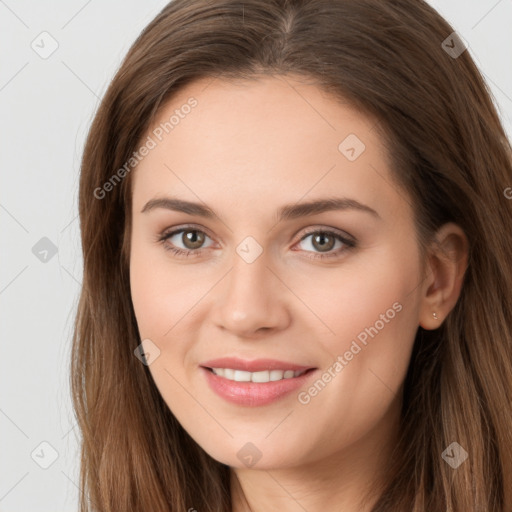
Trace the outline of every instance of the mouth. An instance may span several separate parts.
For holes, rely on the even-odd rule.
[[[246,361],[235,358],[224,358],[206,362],[199,366],[210,389],[226,401],[239,406],[261,406],[269,404],[283,398],[299,388],[306,385],[319,368],[300,365],[274,360],[262,360]]]

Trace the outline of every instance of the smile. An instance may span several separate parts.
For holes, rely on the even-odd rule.
[[[223,368],[200,367],[201,372],[205,378],[207,386],[217,395],[225,401],[238,406],[255,407],[267,405],[283,399],[291,394],[299,388],[307,385],[311,378],[318,373],[316,368],[296,370],[262,370],[253,372]]]

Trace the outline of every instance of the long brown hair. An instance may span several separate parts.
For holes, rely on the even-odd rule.
[[[81,434],[81,511],[173,511],[230,512],[230,468],[211,458],[182,428],[159,394],[148,369],[133,354],[141,342],[130,297],[129,264],[131,209],[131,173],[97,192],[128,161],[161,108],[177,90],[199,77],[251,79],[259,75],[295,74],[314,81],[320,87],[377,118],[388,149],[394,175],[414,205],[418,237],[423,247],[440,225],[451,220],[461,226],[469,240],[469,263],[459,300],[440,328],[429,332],[419,327],[405,384],[400,441],[396,447],[388,482],[372,512],[394,511],[439,512],[511,511],[512,507],[512,265],[512,202],[504,191],[512,185],[511,148],[484,80],[467,50],[458,55],[462,43],[453,35],[454,29],[423,0],[174,0],[149,24],[134,43],[108,89],[91,126],[84,149],[79,188],[79,209],[84,270],[72,348],[71,375],[72,397]],[[440,455],[455,440],[469,452],[469,459],[454,471]]]

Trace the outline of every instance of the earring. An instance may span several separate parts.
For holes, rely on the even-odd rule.
[[[437,321],[438,317],[437,314],[438,313],[434,312],[432,314],[435,320],[436,319]]]

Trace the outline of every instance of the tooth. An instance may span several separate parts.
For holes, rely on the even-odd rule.
[[[272,370],[268,373],[270,374],[270,381],[274,381],[281,380],[283,377],[283,373],[285,373],[281,370]]]
[[[225,370],[221,368],[212,368],[213,373],[216,375],[223,377],[225,376]]]
[[[263,383],[269,382],[269,371],[261,371],[257,372],[252,372],[251,377],[252,382]]]
[[[232,369],[224,369],[224,373],[223,376],[228,379],[233,380],[234,380],[234,375],[235,371]]]
[[[295,377],[294,376],[294,371],[292,370],[288,370],[284,372],[284,378],[286,379]]]
[[[250,382],[251,380],[251,372],[236,370],[235,369],[234,376],[234,380],[240,382]]]

